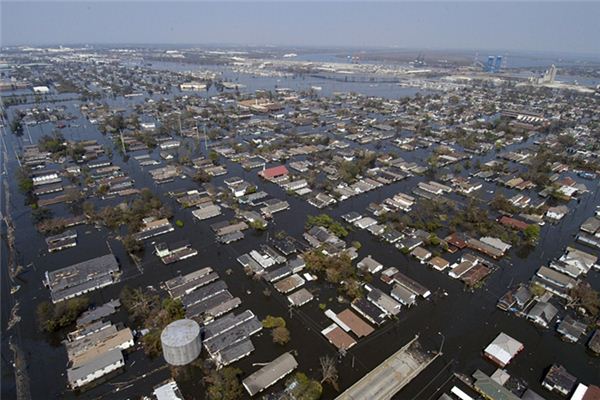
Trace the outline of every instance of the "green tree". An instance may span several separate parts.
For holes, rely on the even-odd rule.
[[[239,378],[242,372],[240,369],[232,367],[227,367],[220,369],[211,371],[209,375],[204,378],[204,380],[207,384],[206,396],[210,400],[234,400],[241,399],[243,395],[243,390]]]
[[[523,233],[528,243],[532,245],[538,242],[540,236],[540,232],[541,230],[539,225],[535,224],[531,224],[525,229]]]
[[[314,379],[310,379],[307,375],[301,372],[297,372],[292,378],[289,378],[286,382],[286,387],[292,387],[290,395],[290,399],[301,400],[316,400],[321,398],[322,392],[322,387],[320,383]]]
[[[55,304],[46,301],[39,304],[36,309],[36,313],[40,330],[48,332],[55,332],[74,323],[81,313],[87,309],[89,305],[89,300],[85,297],[79,297],[71,299],[65,300]]]
[[[266,318],[262,320],[262,326],[267,329],[270,329],[278,327],[284,327],[286,326],[286,322],[284,318],[280,317],[276,317],[269,315],[268,314]]]

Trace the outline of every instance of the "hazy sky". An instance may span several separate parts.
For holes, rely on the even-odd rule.
[[[121,1],[35,2],[27,1],[9,2],[1,0],[1,45],[29,44],[116,43],[165,44],[223,44],[337,46],[394,46],[403,48],[532,50],[600,54],[600,2],[460,2],[314,2],[235,2]]]

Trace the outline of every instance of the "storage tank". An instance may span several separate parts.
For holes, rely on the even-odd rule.
[[[163,351],[163,355],[167,363],[176,366],[182,366],[190,363],[198,357],[201,351],[202,344],[199,325],[195,321],[188,319],[181,319],[171,323],[162,330],[161,337],[161,342]]]

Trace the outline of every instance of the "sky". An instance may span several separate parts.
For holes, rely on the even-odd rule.
[[[211,44],[303,46],[390,47],[413,49],[495,49],[600,55],[600,2],[528,2],[522,1],[510,2],[478,1],[462,2],[355,1],[351,2],[285,1],[276,2],[232,1],[209,2],[203,1],[72,1],[0,1],[1,20],[0,45],[111,44]]]

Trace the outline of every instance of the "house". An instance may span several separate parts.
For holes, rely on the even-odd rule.
[[[313,300],[313,295],[307,289],[303,288],[302,288],[301,289],[287,296],[288,300],[292,306],[299,307]]]
[[[155,387],[153,391],[153,395],[155,396],[156,400],[184,400],[184,398],[180,391],[178,386],[174,379],[171,379],[166,382],[160,385]]]
[[[587,344],[587,347],[594,353],[598,355],[600,355],[600,329],[596,329],[589,340]]]
[[[356,344],[356,341],[347,333],[337,325],[334,323],[329,326],[321,331],[321,332],[329,341],[333,345],[340,350],[347,350]]]
[[[108,254],[103,256],[95,258],[75,264],[53,271],[45,273],[45,277],[44,284],[50,289],[51,293],[52,302],[55,303],[78,296],[85,293],[110,285],[115,282],[115,277],[119,270],[119,265],[113,254]]]
[[[399,241],[396,243],[396,247],[401,250],[406,249],[409,251],[413,250],[422,244],[423,244],[423,240],[415,237],[409,237]]]
[[[416,303],[416,294],[404,286],[397,284],[395,284],[391,292],[391,296],[402,304],[406,306],[410,306]]]
[[[431,295],[430,290],[425,287],[418,282],[400,272],[396,272],[393,277],[393,282],[405,287],[407,289],[417,295],[423,298],[426,298]]]
[[[482,237],[481,236],[480,241],[497,249],[505,253],[512,247],[510,244],[508,244],[497,238],[491,237]]]
[[[578,342],[585,333],[587,329],[587,325],[584,323],[575,319],[568,314],[559,324],[557,328],[557,332],[561,334],[563,339],[574,343]]]
[[[473,375],[474,380],[473,386],[478,392],[482,394],[484,398],[494,400],[519,400],[519,398],[509,390],[481,371],[477,370]]]
[[[413,249],[410,254],[417,259],[422,263],[426,262],[431,256],[433,254],[424,248],[419,246]]]
[[[361,319],[353,312],[348,308],[337,314],[337,318],[344,324],[358,337],[363,337],[367,336],[375,330],[369,325]]]
[[[600,387],[593,385],[588,386],[583,384],[584,383],[579,383],[576,389],[570,399],[571,400],[596,400],[600,399]]]
[[[574,287],[577,283],[575,279],[548,267],[543,266],[536,272],[536,276],[533,278],[533,282],[542,286],[547,290],[564,298],[568,298],[568,290]]]
[[[294,357],[289,353],[285,353],[264,366],[243,380],[242,384],[251,397],[257,394],[275,383],[297,368],[298,364]]]
[[[380,263],[375,260],[369,255],[361,260],[361,261],[357,263],[357,268],[364,271],[368,271],[369,273],[374,274],[382,270],[384,265]]]
[[[379,289],[369,284],[365,284],[364,288],[368,291],[366,298],[377,307],[385,313],[390,316],[396,315],[400,312],[401,308],[401,304],[396,301],[391,297],[383,292]]]
[[[501,367],[505,367],[516,355],[524,349],[523,344],[502,332],[484,349],[484,356],[486,357]]]
[[[516,230],[524,231],[530,225],[526,223],[517,219],[506,216],[502,216],[498,221],[502,224]]]
[[[70,387],[74,389],[82,387],[101,377],[120,369],[125,366],[123,355],[120,349],[114,349],[100,355],[86,363],[72,367],[67,370],[67,377]]]
[[[442,271],[446,269],[450,265],[449,261],[448,261],[441,257],[437,256],[435,256],[428,261],[428,264],[438,271]]]
[[[357,212],[353,211],[352,212],[342,215],[342,219],[349,223],[354,223],[362,218],[362,215]]]
[[[561,206],[551,207],[546,211],[546,217],[552,220],[557,221],[561,220],[569,211],[568,207],[564,205],[559,205]]]
[[[533,308],[529,311],[526,318],[539,325],[547,328],[555,317],[558,312],[555,306],[551,304],[546,302],[541,301],[536,303]]]
[[[444,239],[448,244],[455,247],[459,249],[463,249],[467,247],[467,238],[463,235],[459,233],[455,232],[448,236]]]
[[[567,247],[565,252],[558,260],[571,267],[572,273],[565,271],[561,271],[576,278],[582,274],[584,275],[588,273],[591,268],[597,263],[598,257],[596,256],[577,249],[573,247]]]
[[[361,315],[368,321],[378,326],[385,322],[387,314],[377,307],[374,304],[363,298],[357,298],[351,302],[351,307]]]
[[[265,179],[270,180],[274,180],[283,177],[288,176],[289,172],[285,165],[281,165],[279,166],[263,169],[263,170],[259,172],[259,177],[260,176]]]
[[[377,224],[376,220],[370,217],[364,217],[354,222],[354,225],[360,229],[366,229],[373,225]]]
[[[544,378],[542,382],[542,386],[547,389],[551,391],[555,391],[560,393],[566,396],[572,391],[576,383],[577,379],[572,375],[561,365],[553,364]]]
[[[528,287],[524,285],[520,285],[518,288],[508,291],[505,295],[500,298],[498,302],[497,307],[504,311],[508,311],[517,312],[521,311],[527,308],[533,298],[531,292]]]

